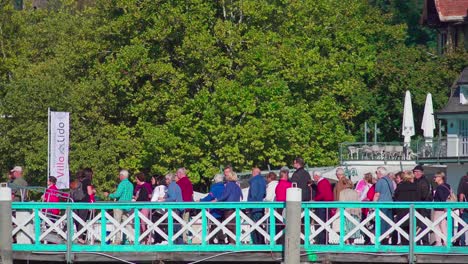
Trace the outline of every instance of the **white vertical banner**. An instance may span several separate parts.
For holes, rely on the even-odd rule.
[[[50,120],[49,135],[49,152],[49,175],[56,177],[57,181],[57,189],[69,189],[69,165],[68,161],[69,151],[69,112],[52,112],[51,110],[49,120]]]

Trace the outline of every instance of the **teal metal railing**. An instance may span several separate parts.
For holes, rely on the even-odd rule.
[[[13,217],[13,236],[16,241],[13,245],[13,251],[43,251],[82,252],[150,252],[239,251],[247,250],[280,252],[284,249],[281,240],[283,229],[286,223],[282,213],[285,203],[273,202],[190,203],[56,203],[15,202],[12,209],[16,211]],[[468,223],[457,214],[459,208],[468,210],[468,203],[428,202],[415,203],[399,202],[380,203],[348,202],[335,202],[327,203],[311,202],[302,204],[302,221],[303,225],[302,244],[304,250],[312,252],[389,252],[414,254],[427,253],[468,253],[468,247],[455,247],[451,244],[468,231]],[[425,232],[440,234],[446,246],[424,246],[419,244]],[[408,245],[383,245],[382,241],[394,232],[412,242]],[[445,214],[435,220],[424,218],[418,211],[422,209],[440,209],[445,209]],[[384,210],[408,209],[404,219],[397,221],[387,217]],[[219,231],[232,238],[233,244],[212,244],[212,238]],[[249,213],[250,209],[265,209],[265,214],[259,221],[253,221]],[[253,245],[250,238],[252,231],[257,231],[263,237],[265,244]],[[218,219],[214,217],[216,209],[232,210],[233,214],[225,219]],[[122,223],[115,220],[112,214],[115,209],[125,211],[127,216]],[[362,210],[350,210],[354,208],[370,208],[370,213],[361,220],[355,214]],[[55,208],[60,209],[61,214],[52,219],[44,210]],[[321,219],[317,213],[320,208],[337,212]],[[89,210],[90,216],[86,222],[77,215],[77,210]],[[442,234],[435,224],[447,220],[447,234]],[[164,240],[162,244],[150,244],[155,232]],[[326,241],[324,245],[317,244],[320,232],[326,232]],[[189,236],[185,244],[176,244],[185,232]],[[126,236],[127,243],[120,245],[109,244]],[[184,211],[192,210],[191,218],[185,221],[182,215]],[[146,210],[157,212],[157,218],[147,217]],[[423,229],[417,229],[417,221],[425,222],[427,227]],[[381,228],[386,221],[390,224],[390,230],[385,232]],[[79,235],[86,236],[85,245],[78,242]],[[371,245],[363,245],[365,235],[370,238]],[[81,221],[84,228],[76,227],[75,223]],[[353,246],[349,246],[350,237],[354,237]],[[126,235],[121,237],[119,231]],[[369,225],[372,221],[374,228]],[[458,226],[462,227],[459,232]]]

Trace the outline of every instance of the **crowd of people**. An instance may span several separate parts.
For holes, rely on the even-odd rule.
[[[385,167],[379,167],[375,172],[375,178],[371,172],[365,174],[362,179],[355,184],[345,175],[344,169],[340,168],[336,169],[336,183],[332,185],[319,171],[309,172],[304,169],[304,160],[299,157],[293,160],[294,171],[291,176],[289,167],[281,167],[278,175],[271,171],[264,177],[258,167],[253,167],[246,201],[253,202],[273,201],[285,202],[287,189],[294,183],[302,190],[302,202],[330,202],[334,201],[373,202],[407,201],[422,202],[434,201],[443,202],[453,199],[465,203],[468,195],[468,176],[461,177],[456,199],[452,197],[452,188],[446,182],[445,174],[441,171],[435,174],[433,185],[425,175],[423,167],[418,165],[412,171],[388,172]],[[119,183],[115,192],[104,192],[103,196],[119,202],[195,202],[193,187],[185,168],[179,168],[175,174],[171,173],[164,176],[152,176],[148,183],[145,174],[141,172],[134,174],[135,185],[130,181],[128,170],[119,171]],[[226,166],[224,174],[215,175],[209,193],[197,202],[238,202],[244,200],[237,175],[230,166]],[[77,172],[76,180],[72,182],[69,197],[75,202],[91,203],[96,201],[96,190],[93,185],[93,171],[89,167]],[[234,234],[236,229],[235,209],[211,209],[210,214],[219,222],[227,221],[226,228]],[[344,209],[355,221],[347,219],[344,225],[346,233],[354,229],[356,223],[364,220],[371,213],[371,209],[348,208]],[[385,221],[381,221],[381,234],[388,234],[381,244],[408,244],[408,240],[396,232],[387,232],[391,226]],[[50,176],[47,189],[42,198],[46,202],[60,202],[55,178]],[[381,208],[381,213],[396,223],[408,214],[408,209]],[[10,182],[12,186],[28,186],[22,175],[22,167],[16,166],[10,172]],[[220,229],[210,238],[209,243],[214,244],[235,243],[234,239]],[[340,211],[334,208],[315,208],[314,213],[325,223]],[[422,216],[433,220],[443,217],[444,209],[417,209]],[[154,222],[164,215],[164,210],[141,209],[140,214]],[[268,211],[263,208],[253,208],[245,211],[254,222],[259,221]],[[119,209],[113,209],[113,218],[121,224],[129,218],[129,212]],[[355,239],[362,236],[365,244],[372,244],[369,236],[357,231],[345,241],[349,244],[353,244]],[[250,240],[255,244],[263,244],[267,241],[259,231],[253,229]],[[160,233],[154,232],[142,244],[165,243]],[[193,209],[176,209],[177,215],[186,222],[189,222]],[[328,244],[328,231],[322,230],[315,238],[315,244]],[[84,222],[90,218],[92,210],[80,209],[75,212]],[[447,233],[447,219],[445,218],[436,225],[445,237]],[[25,199],[20,187],[13,190],[13,200],[18,201]],[[188,232],[186,231],[173,242],[180,244],[189,242]],[[340,231],[340,218],[336,217],[331,226],[336,233]],[[117,233],[112,243],[123,244],[124,234]],[[443,245],[446,241],[434,232],[435,245]],[[429,232],[419,241],[424,245],[429,245]],[[461,210],[460,214],[463,221],[468,222],[468,211]],[[284,224],[277,220],[276,225],[277,233],[284,229]],[[400,227],[409,233],[409,221],[407,219]],[[181,230],[181,225],[175,221],[173,229],[175,234]],[[465,238],[463,234],[455,244],[465,246]],[[140,234],[144,233],[147,228],[145,221],[141,221]],[[214,232],[217,226],[210,219],[209,224],[210,232]],[[60,213],[58,209],[48,209],[48,213],[56,216]],[[418,220],[417,225],[421,231],[427,227],[423,222]],[[86,243],[84,232],[78,239],[78,243]],[[83,227],[80,223],[75,222],[78,231]],[[280,208],[276,210],[281,216],[284,210]],[[284,238],[280,237],[278,243],[282,243]]]

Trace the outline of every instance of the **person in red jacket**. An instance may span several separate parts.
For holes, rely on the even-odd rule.
[[[286,193],[288,188],[291,188],[292,184],[289,180],[289,168],[285,166],[280,169],[280,179],[276,187],[275,191],[276,197],[276,201],[281,202],[285,202],[286,200]],[[277,219],[276,222],[276,226],[277,234],[281,232],[284,228],[284,222]],[[278,237],[277,244],[283,244],[284,242],[284,232],[279,239]],[[278,208],[275,210],[279,213],[277,214],[283,215],[283,208]]]
[[[374,178],[372,178],[372,184],[368,190],[366,195],[366,199],[362,201],[373,201],[375,194],[375,187],[376,179]],[[366,219],[368,215],[370,212],[369,208],[363,208],[362,211],[362,220]],[[364,235],[364,245],[370,245],[371,243],[370,237],[366,235]],[[373,231],[370,229],[373,229],[374,225],[370,223],[368,224],[372,227],[367,228],[371,231]]]
[[[317,189],[315,197],[315,201],[320,202],[330,202],[334,200],[334,198],[331,185],[328,179],[322,177],[321,173],[318,171],[313,171],[313,179],[317,185]],[[315,211],[317,216],[324,222],[328,221],[329,210],[326,208],[316,208]],[[326,236],[326,231],[324,230],[317,235],[317,244],[326,244],[327,241]]]
[[[183,202],[193,202],[193,186],[190,180],[187,176],[187,173],[185,168],[179,168],[176,173],[177,184],[180,188],[182,193],[182,198]],[[183,220],[187,223],[189,222],[190,216],[190,211],[191,210],[187,209],[183,211]],[[187,232],[183,232],[183,240],[186,245],[188,242],[188,237]]]
[[[285,166],[281,168],[280,173],[280,179],[277,186],[276,187],[275,191],[276,201],[286,202],[286,190],[292,186],[292,184],[289,180],[289,168]]]
[[[48,180],[48,187],[44,195],[43,196],[43,201],[47,203],[53,203],[60,202],[60,199],[57,186],[56,185],[57,180],[56,177],[50,176]],[[59,209],[44,209],[43,211],[47,213],[52,215],[57,216],[59,215],[60,211]]]

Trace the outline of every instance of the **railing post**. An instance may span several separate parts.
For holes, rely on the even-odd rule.
[[[270,246],[272,247],[275,243],[276,225],[275,217],[274,215],[275,209],[273,206],[269,206],[269,211],[268,209],[269,215],[269,222],[270,222],[269,226]]]
[[[0,259],[3,264],[13,264],[12,249],[12,201],[11,190],[6,183],[1,183],[0,188],[0,247],[1,259]]]
[[[209,227],[207,218],[206,213],[207,208],[203,208],[201,209],[202,217],[202,233],[201,237],[202,237],[201,241],[201,245],[204,246],[207,244],[207,239],[206,239],[209,232],[208,231]]]
[[[381,221],[380,212],[381,212],[380,208],[376,208],[375,211],[375,239],[374,243],[376,248],[378,249],[380,246],[381,227]]]
[[[68,263],[72,263],[71,256],[71,250],[73,238],[73,224],[72,211],[70,206],[69,205],[66,209],[67,221],[67,243],[66,262]]]
[[[308,208],[304,208],[304,238],[305,236],[304,247],[307,249],[310,245],[310,233],[311,229],[310,216],[310,208],[306,207]]]
[[[107,228],[106,213],[105,209],[101,209],[100,211],[101,217],[101,247],[105,246],[107,243],[107,239],[106,241],[107,235]],[[111,240],[109,237],[109,244]]]
[[[172,213],[173,213],[174,209],[172,208],[168,208],[168,245],[171,246],[174,244],[173,237],[174,239],[174,221]],[[175,210],[177,210],[176,208]]]
[[[286,224],[285,228],[286,232],[284,252],[286,264],[295,264],[300,263],[300,250],[301,218],[301,211],[302,191],[294,182],[292,188],[287,189],[286,200]]]
[[[409,215],[409,259],[409,263],[411,264],[415,263],[414,253],[415,241],[415,209],[414,204],[410,204]]]
[[[40,210],[36,207],[35,209],[34,207],[34,232],[35,242],[34,240],[35,245],[40,245],[41,226],[41,221],[39,215]]]
[[[135,234],[134,245],[136,245],[136,246],[140,244],[139,239],[140,241],[140,226],[141,226],[139,214],[140,210],[141,209],[135,208],[133,212],[134,214],[134,228]]]
[[[449,250],[452,246],[453,228],[453,219],[451,214],[452,212],[452,208],[448,208],[446,209],[447,217],[447,233],[446,242],[446,246]]]
[[[241,245],[241,232],[242,228],[241,223],[240,212],[241,212],[239,208],[237,208],[239,207],[235,208],[235,226],[236,234],[235,232],[236,239],[235,243],[237,247]]]
[[[344,216],[345,209],[344,207],[340,207],[339,210],[340,216],[339,214],[340,224],[340,232],[339,241],[340,247],[344,247],[345,243],[344,239],[345,233],[345,214]]]

